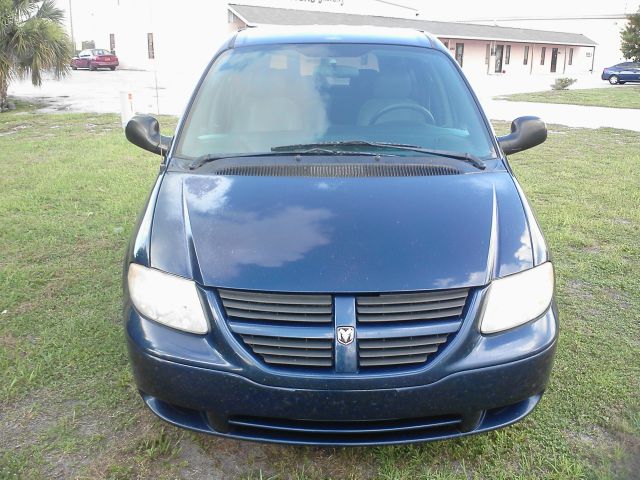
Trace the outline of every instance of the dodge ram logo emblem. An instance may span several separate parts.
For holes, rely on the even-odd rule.
[[[348,326],[341,327],[337,327],[337,342],[343,345],[348,345],[352,343],[355,337],[355,331],[354,327]]]

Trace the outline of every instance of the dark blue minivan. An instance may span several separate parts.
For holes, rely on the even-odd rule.
[[[439,40],[421,31],[321,26],[273,29],[261,27],[240,31],[216,53],[196,89],[173,137],[162,136],[154,117],[134,116],[125,129],[130,142],[163,156],[160,172],[136,227],[125,262],[124,285],[126,337],[137,387],[146,405],[163,420],[191,430],[247,440],[333,446],[394,444],[450,438],[504,427],[527,416],[543,396],[552,366],[559,327],[554,297],[554,273],[545,240],[505,156],[537,145],[546,139],[546,125],[534,116],[515,119],[509,135],[497,138],[459,66]]]

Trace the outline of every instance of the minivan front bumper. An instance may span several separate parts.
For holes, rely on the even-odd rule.
[[[229,364],[216,368],[197,366],[174,358],[170,360],[140,345],[138,326],[149,322],[130,309],[127,330],[129,352],[138,389],[148,407],[163,420],[187,429],[239,439],[295,444],[342,446],[375,445],[418,442],[456,437],[500,428],[518,421],[531,412],[542,396],[549,378],[555,352],[557,335],[557,312],[553,306],[540,319],[520,327],[517,335],[505,335],[504,349],[518,352],[522,351],[515,338],[528,344],[533,354],[508,361],[500,355],[500,363],[474,368],[471,363],[464,364],[470,368],[448,374],[433,382],[395,388],[369,388],[361,383],[353,384],[355,388],[333,387],[329,381],[323,387],[316,383],[314,388],[298,387],[267,385],[245,377],[241,368]],[[546,336],[532,333],[546,331]]]

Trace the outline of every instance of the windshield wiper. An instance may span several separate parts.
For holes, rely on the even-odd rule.
[[[280,156],[284,154],[297,155],[301,156],[306,155],[352,155],[373,156],[378,154],[367,152],[347,152],[339,150],[327,148],[329,145],[312,144],[306,145],[297,145],[278,147],[272,148],[270,152],[243,153],[241,154],[206,154],[194,160],[189,166],[189,170],[194,170],[202,166],[207,163],[222,159],[233,158],[263,157]]]
[[[271,152],[282,151],[282,152],[296,149],[313,148],[343,147],[346,146],[365,146],[377,148],[386,148],[409,151],[460,160],[470,164],[479,169],[483,170],[487,167],[484,162],[473,154],[465,152],[459,152],[424,148],[416,145],[397,143],[378,142],[361,140],[349,140],[347,141],[332,141],[308,144],[301,144],[285,146],[273,147]],[[353,154],[358,152],[347,152]]]

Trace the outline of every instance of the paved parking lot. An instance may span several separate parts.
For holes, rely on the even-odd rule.
[[[121,92],[131,93],[135,110],[141,113],[181,115],[201,72],[173,71],[160,72],[121,70],[113,72],[108,70],[96,71],[79,70],[70,72],[69,76],[60,81],[46,79],[41,88],[36,88],[24,81],[16,82],[10,86],[9,93],[15,96],[45,100],[48,111],[77,111],[107,113],[119,113]],[[548,90],[555,77],[544,75],[514,78],[505,76],[478,75],[470,77],[470,81],[490,119],[509,121],[520,115],[538,115],[548,123],[587,128],[610,127],[640,131],[640,110],[505,101],[495,100],[494,96],[523,92]],[[575,88],[627,88],[627,85],[614,87],[601,80],[598,74],[579,76]]]
[[[118,70],[114,71],[106,70],[91,71],[85,70],[70,71],[67,77],[59,81],[49,78],[44,81],[42,87],[38,88],[25,81],[14,82],[10,87],[9,94],[14,96],[44,100],[50,110],[107,113],[117,113],[121,112],[120,101],[121,92],[132,93],[136,110],[142,113],[177,115],[181,114],[198,79],[198,75],[176,72],[166,74],[149,71]]]

